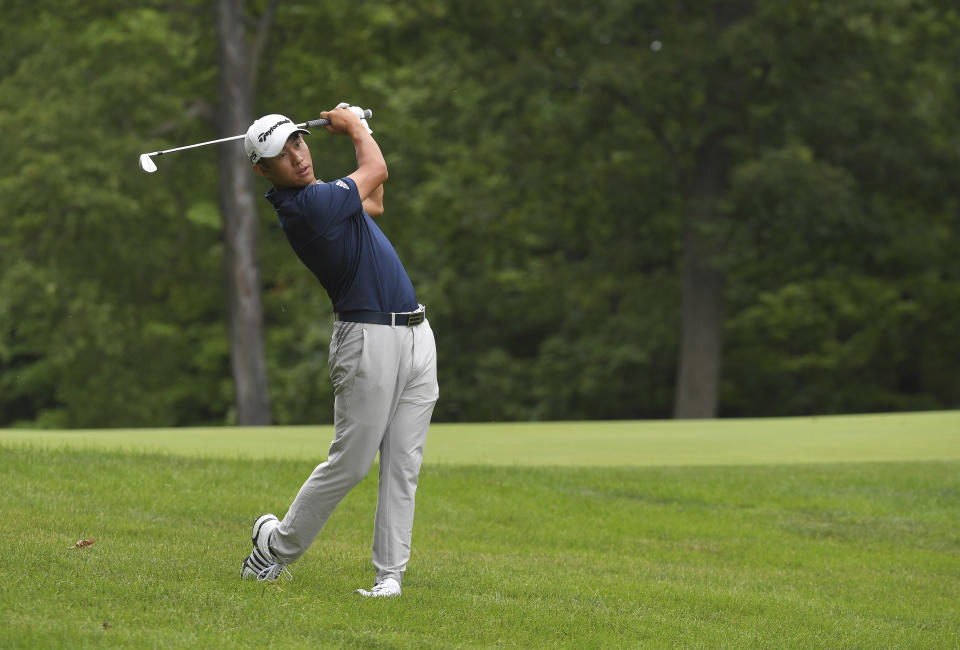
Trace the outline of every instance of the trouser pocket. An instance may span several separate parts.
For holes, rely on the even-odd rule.
[[[331,382],[333,386],[335,394],[339,394],[350,386],[358,373],[362,360],[365,334],[363,325],[358,323],[337,321],[335,323],[330,345],[328,361]]]

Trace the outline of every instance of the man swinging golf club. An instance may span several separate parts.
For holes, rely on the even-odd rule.
[[[357,593],[370,597],[398,596],[410,553],[415,495],[430,418],[439,395],[434,336],[411,282],[393,246],[371,218],[383,214],[383,184],[388,177],[386,163],[359,109],[342,104],[320,115],[331,122],[324,127],[329,133],[350,136],[356,149],[357,169],[347,176],[325,183],[316,179],[309,148],[301,135],[309,133],[282,115],[267,115],[252,123],[243,142],[255,172],[273,184],[265,196],[277,212],[282,228],[295,253],[326,289],[336,316],[329,352],[329,371],[335,394],[334,409],[335,436],[326,461],[318,465],[304,483],[282,521],[270,513],[256,518],[252,534],[253,550],[242,563],[241,577],[273,580],[290,571],[286,568],[307,551],[342,498],[364,478],[379,450],[379,482],[372,551],[376,577],[372,590],[358,589]]]

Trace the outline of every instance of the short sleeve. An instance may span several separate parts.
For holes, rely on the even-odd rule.
[[[298,198],[301,203],[301,213],[315,231],[322,236],[327,236],[345,221],[362,210],[362,201],[357,187],[353,179],[346,177],[331,182],[313,184],[304,188]]]

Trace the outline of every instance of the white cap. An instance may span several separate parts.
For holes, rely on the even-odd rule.
[[[277,114],[270,114],[257,119],[249,128],[244,139],[245,150],[251,163],[257,163],[260,159],[274,157],[280,153],[290,135],[294,133],[310,134],[308,130],[298,127],[287,117]]]

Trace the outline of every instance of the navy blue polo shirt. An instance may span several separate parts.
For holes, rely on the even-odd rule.
[[[393,246],[371,217],[363,211],[361,198],[353,178],[343,178],[332,182],[312,184],[301,188],[271,189],[265,195],[277,212],[281,226],[290,244],[303,263],[314,273],[328,293],[335,312],[362,311],[389,312],[412,312],[419,307],[413,286]]]

